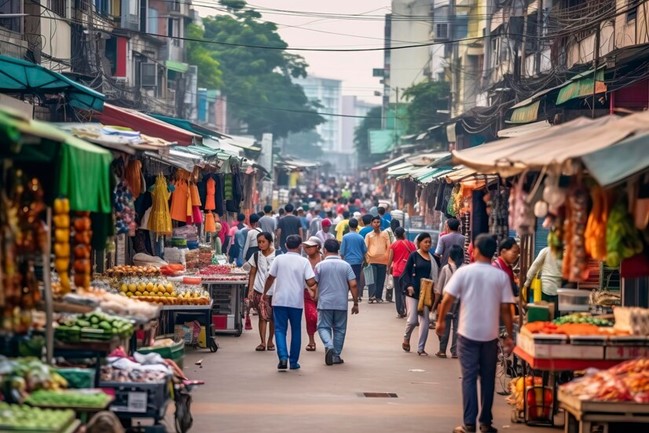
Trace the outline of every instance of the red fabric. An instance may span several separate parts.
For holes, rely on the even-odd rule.
[[[178,145],[187,146],[193,144],[194,140],[200,141],[201,137],[190,132],[134,110],[119,107],[105,103],[103,112],[98,114],[98,120],[104,125],[110,126],[111,125],[127,127],[153,137],[158,137],[168,141],[177,142]]]
[[[220,222],[221,226],[221,230],[218,234],[218,236],[221,241],[222,245],[225,245],[225,239],[229,232],[230,228],[226,221],[225,220],[221,220]]]
[[[494,261],[493,266],[498,268],[504,271],[509,277],[511,282],[515,281],[515,277],[512,268],[500,257]]]
[[[416,251],[416,246],[411,241],[405,240],[398,240],[390,246],[390,251],[391,249],[393,253],[392,272],[393,277],[400,277],[405,269],[406,263],[409,257],[412,252]]]
[[[317,328],[317,306],[316,302],[312,299],[307,288],[304,291],[304,309],[306,325],[307,335],[312,336],[316,334]]]

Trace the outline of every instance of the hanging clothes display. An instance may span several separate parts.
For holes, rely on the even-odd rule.
[[[189,193],[189,187],[187,181],[189,174],[186,170],[178,169],[174,183],[174,190],[171,196],[171,218],[176,221],[186,223],[188,215],[191,216],[191,205]],[[189,205],[189,214],[188,211],[188,203]]]
[[[210,211],[208,211],[205,216],[205,232],[208,233],[216,233],[216,223],[214,214]]]
[[[233,164],[231,166],[232,194],[232,198],[225,201],[226,210],[229,212],[239,213],[241,209],[241,203],[243,199],[243,188],[242,186],[240,169],[237,165]]]
[[[204,203],[205,203],[204,209],[207,211],[212,211],[216,209],[215,202],[216,181],[211,177],[206,180],[206,192],[205,199]],[[197,186],[197,192],[200,190]],[[200,195],[199,198],[200,200]]]
[[[148,223],[148,226],[151,231],[159,235],[172,235],[172,224],[169,206],[168,202],[171,195],[168,190],[167,182],[164,176],[158,174],[152,193],[152,205],[151,212]]]
[[[190,194],[192,214],[192,222],[195,224],[203,224],[203,215],[201,211],[202,202],[201,201],[197,185],[193,181],[190,184]]]

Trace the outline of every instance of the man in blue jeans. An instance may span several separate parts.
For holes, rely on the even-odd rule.
[[[343,364],[341,356],[346,335],[348,307],[348,292],[351,292],[353,300],[352,314],[358,314],[358,298],[356,278],[350,265],[341,259],[338,254],[340,245],[337,240],[331,239],[324,243],[325,259],[315,266],[315,277],[317,284],[316,295],[318,302],[318,332],[325,347],[325,365]]]
[[[514,302],[509,277],[505,272],[491,265],[491,259],[495,254],[497,246],[495,239],[491,235],[483,234],[475,238],[473,254],[475,263],[458,269],[445,287],[445,294],[439,311],[436,333],[440,336],[444,335],[446,323],[445,318],[455,300],[460,300],[461,304],[458,331],[458,352],[462,373],[463,417],[463,425],[455,428],[454,433],[476,432],[476,419],[480,424],[480,431],[484,433],[497,433],[497,429],[493,427],[492,405],[493,405],[500,319],[504,324],[509,336],[512,335],[512,320],[510,304]],[[480,386],[482,407],[478,418],[478,407],[477,384],[478,376],[480,380]],[[507,351],[513,349],[513,340],[509,337],[504,342]]]
[[[356,283],[358,290],[358,300],[361,301],[363,294],[363,289],[361,285],[361,278],[362,266],[367,249],[364,239],[357,231],[358,229],[358,219],[352,218],[349,222],[349,228],[350,232],[344,235],[340,249],[341,258],[350,265],[356,278]]]
[[[287,253],[276,257],[271,266],[264,288],[264,299],[269,301],[268,291],[277,279],[272,298],[273,316],[275,327],[275,336],[277,352],[279,359],[278,370],[283,371],[287,369],[290,360],[290,370],[300,369],[299,360],[301,345],[301,322],[304,305],[304,291],[305,283],[315,297],[315,284],[314,273],[308,260],[300,255],[299,250],[302,243],[301,237],[296,235],[289,235],[286,240]],[[290,354],[287,346],[287,332],[289,322],[291,327],[291,337]]]

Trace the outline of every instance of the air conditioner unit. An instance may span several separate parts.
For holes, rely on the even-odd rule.
[[[156,87],[158,84],[158,71],[157,64],[153,63],[140,63],[140,83],[141,87]]]
[[[449,23],[447,22],[443,22],[439,23],[436,23],[435,28],[435,38],[433,38],[437,41],[444,41],[449,39]]]

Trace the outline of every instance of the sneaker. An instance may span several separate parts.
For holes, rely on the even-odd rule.
[[[440,351],[436,353],[435,352],[435,356],[439,358],[447,358],[447,357],[446,353]]]
[[[455,428],[454,427],[453,433],[475,433],[477,428],[473,425],[462,425]]]
[[[297,370],[301,368],[300,364],[299,363],[295,363],[290,366],[290,370]]]
[[[325,351],[325,363],[328,367],[329,366],[333,365],[334,361],[334,358],[335,354],[333,349],[331,348],[327,348]]]
[[[334,365],[339,364],[343,364],[344,362],[344,361],[340,356],[336,356],[335,358],[334,356],[333,363]]]
[[[283,359],[279,361],[277,368],[279,370],[286,370],[288,367],[288,360],[284,359]]]
[[[491,425],[480,425],[480,431],[483,433],[497,433],[498,431],[493,425],[489,424]]]

